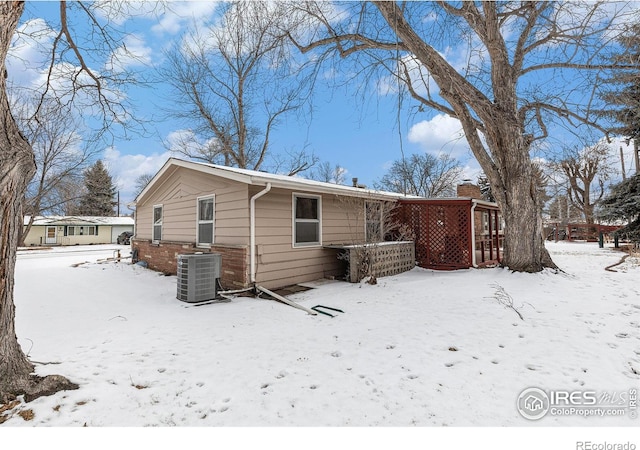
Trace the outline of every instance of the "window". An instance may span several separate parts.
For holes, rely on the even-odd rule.
[[[65,226],[65,236],[76,236],[89,235],[93,235],[98,236],[98,226]]]
[[[153,208],[153,219],[152,242],[159,242],[162,238],[162,231],[163,209],[163,205],[155,205]]]
[[[201,197],[197,199],[198,208],[197,215],[198,213],[197,228],[197,246],[210,246],[214,241],[214,196],[209,196],[207,197]]]
[[[311,246],[321,245],[321,197],[313,196],[303,196],[294,194],[293,199],[294,238],[293,243],[294,247]]]

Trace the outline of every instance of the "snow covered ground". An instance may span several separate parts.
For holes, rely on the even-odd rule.
[[[37,374],[63,374],[81,386],[79,390],[58,393],[15,408],[1,428],[44,426],[186,426],[190,427],[259,426],[384,426],[637,427],[640,423],[625,397],[640,384],[640,261],[630,257],[612,273],[603,269],[621,260],[620,252],[586,243],[548,243],[549,250],[564,273],[515,274],[499,268],[442,272],[420,269],[378,280],[377,285],[322,281],[313,289],[288,297],[305,306],[324,305],[344,310],[335,317],[314,316],[274,301],[240,297],[229,303],[194,306],[176,300],[176,279],[127,263],[95,262],[113,256],[116,248],[128,253],[127,246],[73,247],[42,251],[20,251],[17,264],[15,293],[17,334],[22,347],[36,364]],[[547,416],[535,422],[522,417],[516,407],[518,395],[529,386],[548,390],[610,394],[609,405],[619,401],[627,407],[622,416],[588,417],[577,415]],[[33,419],[26,421],[17,412],[32,409]]]

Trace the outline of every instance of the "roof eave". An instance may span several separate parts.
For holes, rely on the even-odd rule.
[[[263,177],[259,175],[252,175],[239,173],[232,170],[227,170],[222,167],[183,160],[171,157],[163,166],[132,203],[135,205],[141,201],[158,179],[172,167],[176,166],[194,170],[249,185],[262,186],[266,186],[269,182],[272,187],[285,189],[346,196],[359,197],[367,197],[378,200],[393,200],[401,198],[410,198],[402,194],[391,193],[353,187],[338,185],[333,186],[328,184],[322,185],[312,184],[308,184],[301,180],[292,179],[286,180],[270,177]]]

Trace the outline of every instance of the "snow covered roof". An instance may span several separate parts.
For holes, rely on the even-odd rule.
[[[368,197],[376,199],[393,200],[403,198],[410,198],[415,199],[421,197],[407,196],[402,194],[335,184],[307,179],[301,177],[275,174],[265,172],[183,160],[176,158],[169,158],[165,164],[137,197],[136,202],[143,198],[154,183],[158,179],[172,167],[182,167],[251,185],[266,186],[268,182],[275,188],[296,189],[319,193],[323,193],[359,197]]]
[[[134,219],[131,217],[113,217],[91,216],[36,216],[34,219],[33,225],[39,226],[46,225],[127,225],[134,226]],[[31,216],[24,216],[24,225],[28,225]]]

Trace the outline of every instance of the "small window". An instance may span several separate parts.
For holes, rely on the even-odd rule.
[[[198,198],[198,206],[197,237],[197,246],[210,246],[214,241],[214,196],[210,196],[208,197],[204,197]]]
[[[68,226],[67,229],[67,236],[74,236],[76,234],[75,231],[75,227],[73,226]]]
[[[88,225],[86,234],[89,235],[97,235],[97,227],[95,226],[89,226]]]
[[[294,235],[294,247],[321,245],[321,197],[293,195]]]
[[[157,205],[153,207],[153,225],[152,238],[153,242],[159,242],[162,238],[162,231],[163,209],[163,205]]]

